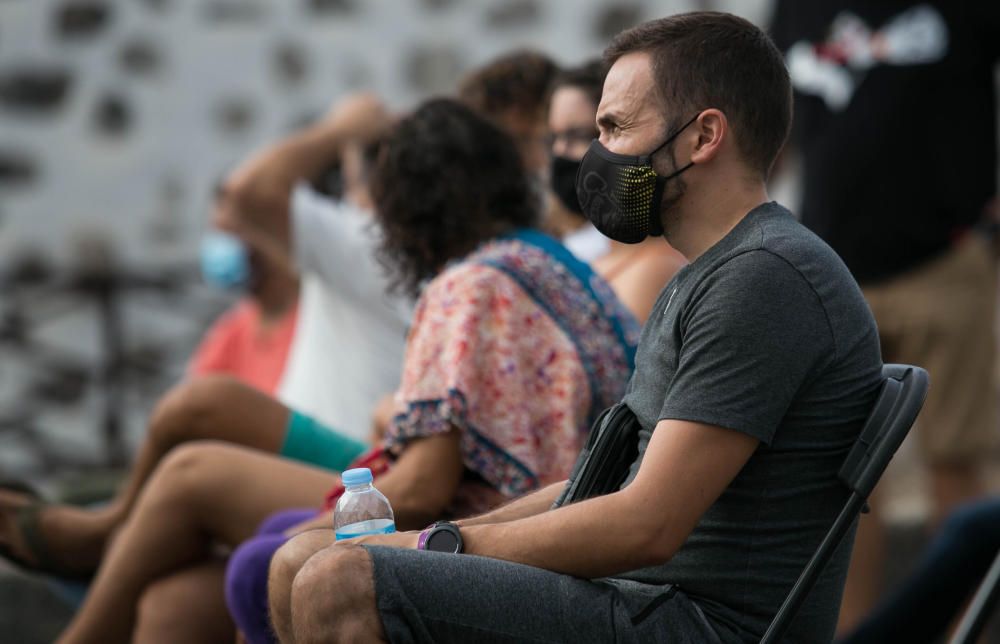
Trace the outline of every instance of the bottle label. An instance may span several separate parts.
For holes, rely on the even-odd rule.
[[[393,519],[382,518],[358,522],[341,527],[335,531],[336,540],[348,539],[363,536],[377,534],[390,534],[396,531]]]

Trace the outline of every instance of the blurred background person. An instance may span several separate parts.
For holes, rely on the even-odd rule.
[[[546,55],[534,50],[518,50],[498,57],[466,74],[458,83],[457,96],[462,102],[503,130],[514,140],[526,168],[540,194],[544,189],[549,156],[547,145],[548,126],[547,121],[547,107],[551,83],[558,71],[556,64]]]
[[[298,279],[286,267],[246,248],[237,238],[218,232],[209,232],[201,243],[201,267],[206,283],[224,290],[246,290],[238,301],[213,323],[199,343],[191,358],[188,370],[190,377],[209,375],[230,375],[266,394],[274,394],[283,375],[297,322]]]
[[[838,252],[859,281],[878,322],[885,361],[921,365],[931,373],[931,390],[915,429],[929,476],[930,526],[935,526],[961,502],[976,498],[984,491],[982,469],[997,447],[995,356],[997,265],[983,232],[996,228],[986,213],[997,187],[997,113],[994,70],[1000,53],[1000,6],[995,3],[896,0],[874,3],[833,0],[806,3],[778,0],[770,29],[784,53],[796,94],[792,143],[802,161],[802,220]],[[884,538],[877,499],[873,514],[861,520],[841,615],[840,630],[855,624],[872,606],[881,593],[884,564]],[[957,126],[964,132],[959,137],[946,134]]]
[[[840,640],[840,644],[881,644],[885,642],[939,642],[966,608],[968,602],[1000,551],[1000,499],[994,497],[964,504],[946,518],[912,571],[893,592],[881,598],[874,611],[863,620],[860,625]],[[988,634],[979,640],[992,642],[997,639]]]
[[[554,198],[550,203],[547,225],[575,255],[584,261],[591,262],[609,253],[612,241],[597,230],[582,214],[576,187],[576,178],[581,160],[590,144],[597,135],[596,116],[607,68],[601,60],[591,60],[578,67],[562,70],[556,76],[552,84],[548,115],[550,146],[550,181]]]
[[[215,223],[244,239],[259,252],[295,269],[304,277],[299,323],[278,397],[283,403],[356,440],[367,441],[375,402],[397,387],[404,342],[413,307],[410,297],[389,292],[386,274],[375,255],[379,231],[372,218],[368,176],[377,148],[377,136],[389,125],[389,116],[381,101],[369,93],[345,98],[322,119],[252,156],[229,177],[224,188],[227,200],[216,212]],[[310,184],[334,163],[340,163],[344,190],[343,198],[332,199],[315,191]]]

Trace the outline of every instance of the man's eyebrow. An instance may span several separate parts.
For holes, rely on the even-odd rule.
[[[620,123],[621,117],[613,112],[609,112],[598,115],[597,124],[601,129],[607,129]]]

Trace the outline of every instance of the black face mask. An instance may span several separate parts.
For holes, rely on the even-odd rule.
[[[551,160],[550,167],[550,182],[552,190],[564,207],[571,212],[582,215],[582,211],[577,193],[576,180],[582,161],[554,155]]]
[[[652,158],[658,151],[671,142],[699,116],[695,116],[669,136],[666,140],[646,155],[624,155],[611,152],[595,139],[581,162],[576,185],[582,212],[600,232],[611,239],[625,243],[639,243],[649,236],[661,236],[663,232],[659,209],[664,189],[667,181],[681,174],[692,166],[693,161],[665,177],[656,174],[652,166]]]

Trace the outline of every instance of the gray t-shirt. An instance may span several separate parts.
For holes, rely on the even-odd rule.
[[[757,641],[846,500],[847,491],[836,475],[871,408],[880,385],[881,357],[875,321],[854,279],[837,255],[782,207],[770,202],[752,210],[727,236],[678,273],[661,294],[642,333],[634,373],[624,399],[642,424],[638,457],[625,485],[635,476],[656,423],[663,418],[694,421],[741,431],[762,441],[754,455],[703,517],[682,547],[668,563],[618,576],[647,583],[676,584],[701,607],[725,641]],[[788,641],[821,642],[833,638],[853,532],[828,565],[789,631]]]

